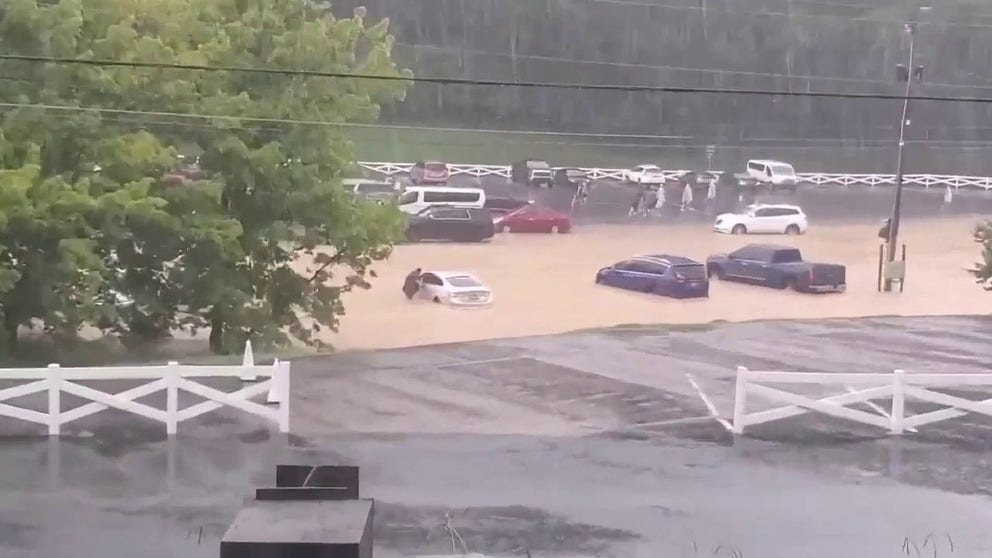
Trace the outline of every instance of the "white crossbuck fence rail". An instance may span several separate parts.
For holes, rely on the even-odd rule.
[[[894,434],[901,434],[907,430],[914,432],[917,427],[974,413],[992,416],[992,398],[978,401],[934,391],[934,388],[992,387],[992,374],[913,374],[898,370],[891,373],[822,373],[753,371],[740,366],[737,371],[733,423],[733,431],[741,435],[746,427],[814,412],[890,430]],[[833,386],[844,393],[815,399],[766,384]],[[907,416],[905,406],[907,399],[945,406],[941,409]],[[747,414],[747,404],[751,395],[786,405]],[[873,401],[891,398],[891,404],[888,411]],[[872,412],[849,408],[855,403],[864,403]]]
[[[0,416],[46,425],[50,436],[60,435],[62,425],[111,408],[165,423],[168,436],[176,434],[179,423],[227,406],[264,418],[278,425],[280,432],[289,432],[290,362],[277,360],[271,365],[255,365],[251,346],[248,342],[241,365],[214,366],[186,365],[171,362],[164,366],[140,366],[63,368],[56,364],[41,368],[0,369],[0,381],[27,382],[0,390]],[[47,391],[47,411],[39,411],[3,403],[8,400]],[[142,385],[112,394],[78,382],[147,380]],[[237,391],[227,392],[205,385],[198,380],[210,378],[237,378],[246,385]],[[164,410],[136,400],[163,390],[167,393]],[[61,393],[67,393],[91,401],[69,410],[62,410]],[[202,402],[179,409],[179,391],[185,391],[203,398]],[[267,396],[267,404],[251,401],[263,395]]]
[[[797,173],[801,181],[815,185],[864,186],[895,185],[897,175],[891,174],[806,173]],[[904,184],[925,187],[943,187],[981,189],[987,190],[992,189],[992,177],[930,174],[906,174],[904,178]],[[448,167],[452,175],[464,175],[479,178],[489,176],[510,178],[512,169],[508,166],[463,164],[452,164]],[[378,162],[359,162],[360,166],[367,170],[389,176],[408,174],[414,164],[408,163]],[[589,179],[596,180],[608,179],[623,180],[625,169],[584,167],[579,170],[584,171]],[[665,170],[661,172],[666,180],[676,179],[691,171],[687,170]]]

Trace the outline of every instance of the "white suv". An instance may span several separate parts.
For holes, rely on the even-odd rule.
[[[721,233],[738,234],[802,234],[806,232],[808,225],[807,217],[799,206],[790,205],[755,204],[748,207],[743,214],[722,214],[717,217],[714,224],[714,230]]]

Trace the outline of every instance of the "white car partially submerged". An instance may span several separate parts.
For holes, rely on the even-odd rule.
[[[718,215],[714,223],[714,230],[721,233],[732,234],[802,234],[806,232],[808,225],[808,220],[802,209],[796,205],[773,204],[754,204],[747,207],[743,213],[730,213]]]
[[[436,303],[462,307],[467,306],[487,306],[493,303],[493,292],[474,275],[459,271],[426,271],[421,274],[420,288],[416,296]]]

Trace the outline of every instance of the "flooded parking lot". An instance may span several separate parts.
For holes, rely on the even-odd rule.
[[[0,501],[0,555],[14,557],[71,556],[216,557],[219,536],[253,486],[271,482],[275,462],[345,463],[362,466],[362,494],[377,498],[376,554],[386,556],[452,552],[444,525],[446,513],[472,552],[523,556],[706,556],[722,545],[749,556],[905,556],[902,545],[942,545],[940,555],[985,556],[992,548],[988,501],[992,488],[988,464],[992,420],[971,415],[892,438],[885,431],[810,414],[750,429],[747,437],[735,439],[709,412],[701,391],[724,419],[731,414],[735,367],[801,371],[886,372],[900,367],[910,372],[986,372],[991,354],[988,319],[928,317],[744,323],[678,329],[644,327],[339,355],[294,362],[293,438],[271,437],[263,426],[244,416],[224,413],[184,425],[176,442],[165,441],[161,428],[112,413],[80,421],[60,443],[25,436],[0,443],[5,470]]]

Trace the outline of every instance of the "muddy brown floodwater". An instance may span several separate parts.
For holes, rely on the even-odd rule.
[[[905,293],[877,293],[878,225],[829,225],[812,223],[808,233],[800,237],[770,236],[739,237],[715,234],[703,225],[634,226],[608,225],[582,227],[567,235],[502,234],[485,244],[430,243],[398,246],[389,260],[374,266],[378,276],[371,290],[349,294],[345,302],[348,313],[342,320],[340,332],[329,338],[338,349],[388,348],[485,339],[559,333],[571,330],[631,324],[686,324],[767,319],[804,319],[890,315],[963,315],[992,313],[992,295],[986,295],[968,271],[980,257],[980,247],[970,235],[974,217],[904,221],[900,238],[907,246],[907,277]],[[680,301],[596,285],[593,280],[598,269],[636,254],[661,253],[690,256],[703,262],[709,254],[731,251],[749,242],[787,244],[801,249],[808,260],[847,265],[848,293],[812,295],[739,284],[713,281],[709,300]],[[467,271],[476,274],[493,289],[496,301],[490,309],[454,309],[428,302],[407,302],[400,289],[405,274],[414,268]]]

